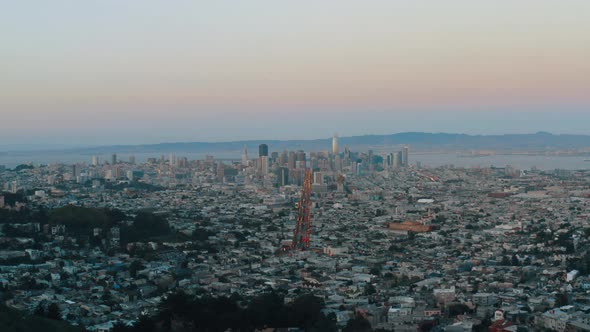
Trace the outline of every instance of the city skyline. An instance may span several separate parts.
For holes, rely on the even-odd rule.
[[[55,0],[46,2],[19,1],[0,5],[0,312],[0,331],[66,332],[317,331],[327,332],[450,331],[481,332],[590,331],[590,60],[590,0],[410,1],[406,0],[244,1],[85,1]]]
[[[140,6],[111,1],[72,5],[65,1],[34,5],[23,3],[6,5],[0,35],[3,39],[0,87],[0,139],[6,144],[65,144],[74,141],[87,145],[153,143],[175,141],[218,141],[267,138],[298,139],[321,136],[317,133],[337,131],[342,136],[409,131],[482,133],[489,134],[543,131],[588,134],[590,65],[586,60],[590,54],[589,2],[509,1],[486,3],[459,0],[436,4],[419,4],[396,1],[377,1],[370,4],[349,1],[281,4],[263,0],[239,4],[221,1],[214,4],[184,3],[173,5],[147,1]]]

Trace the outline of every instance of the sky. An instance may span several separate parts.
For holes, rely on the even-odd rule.
[[[12,145],[99,145],[194,141],[219,141],[253,139],[298,139],[369,134],[382,134],[411,131],[489,134],[537,132],[590,134],[590,0],[400,1],[301,0],[297,1],[258,0],[238,1],[67,0],[37,1],[0,1],[0,147]]]

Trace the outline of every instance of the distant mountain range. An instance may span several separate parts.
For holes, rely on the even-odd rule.
[[[545,132],[539,132],[532,134],[476,135],[441,133],[407,132],[387,135],[371,135],[344,137],[339,137],[339,144],[341,152],[347,145],[351,150],[383,149],[406,145],[410,146],[413,151],[436,151],[445,150],[454,151],[479,149],[483,150],[506,151],[543,151],[579,149],[590,148],[590,135],[556,135]],[[268,144],[271,151],[295,150],[316,151],[327,151],[331,149],[332,137],[324,139],[304,140],[261,140],[222,142],[188,142],[166,143],[143,145],[122,145],[74,149],[68,151],[89,154],[120,153],[179,153],[183,152],[200,153],[241,153],[244,147],[247,147],[251,155],[257,155],[258,144]]]

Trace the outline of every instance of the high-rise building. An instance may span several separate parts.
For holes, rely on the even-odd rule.
[[[244,148],[242,156],[242,165],[246,166],[248,163],[248,153],[247,146],[244,146]]]
[[[287,164],[288,160],[288,155],[287,151],[283,151],[279,156],[278,160],[278,164],[281,166],[283,166]]]
[[[338,141],[338,137],[337,134],[334,134],[332,140],[332,152],[334,155],[338,155],[339,153]]]
[[[336,154],[334,160],[334,170],[340,172],[342,171],[342,162],[339,154]]]
[[[111,161],[111,165],[116,165],[117,163],[117,154],[112,154]]]
[[[396,168],[401,167],[403,163],[402,162],[403,158],[402,155],[402,151],[398,151],[398,152],[394,154],[394,158],[393,167]]]
[[[187,157],[180,157],[176,158],[176,166],[180,168],[186,168],[188,165],[188,161]]]
[[[278,170],[278,182],[279,186],[284,186],[289,184],[289,169],[286,167],[280,167]]]
[[[288,168],[291,169],[295,169],[296,165],[296,155],[294,151],[290,151],[288,155]]]
[[[136,159],[134,155],[131,155],[129,158],[129,162],[130,164],[134,164],[136,163]]]
[[[324,173],[320,172],[315,172],[313,175],[313,183],[316,184],[323,184],[324,182]]]
[[[264,144],[260,144],[259,147],[259,157],[263,157],[264,156],[268,157],[268,145]]]
[[[307,159],[305,157],[305,151],[301,150],[299,150],[298,152],[297,150],[296,158],[297,156],[297,161],[307,162]]]
[[[225,175],[224,174],[225,168],[224,170],[224,165],[222,161],[218,161],[217,170],[217,177],[218,181],[223,182],[224,180]]]
[[[92,156],[92,165],[94,166],[98,166],[99,164],[99,160],[98,156],[94,155],[96,156]]]
[[[79,165],[75,164],[73,164],[72,167],[72,174],[74,180],[75,178],[81,174],[81,167]]]
[[[268,156],[260,156],[259,159],[259,166],[258,164],[259,169],[259,173],[261,176],[262,177],[266,176],[268,174],[269,164],[269,160]]]
[[[122,173],[120,172],[122,172],[120,167],[114,167],[112,170],[112,176],[116,179],[117,179],[121,177],[122,177]]]
[[[408,167],[409,165],[409,148],[408,146],[404,146],[402,150],[402,163],[404,167]]]
[[[272,152],[270,155],[270,159],[271,165],[278,162],[279,157],[279,153],[277,152]]]

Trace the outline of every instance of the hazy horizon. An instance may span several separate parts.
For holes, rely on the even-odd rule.
[[[128,144],[123,143],[115,144],[79,144],[74,143],[68,144],[55,144],[51,143],[29,144],[0,144],[0,153],[14,153],[45,152],[49,153],[54,152],[60,152],[72,150],[124,146],[140,146],[166,144],[205,143],[213,143],[252,142],[278,142],[301,141],[331,140],[333,136],[296,138],[282,138],[280,135],[275,137],[266,137],[238,140],[201,140],[169,141],[132,143]],[[379,133],[380,132],[367,133],[356,135],[341,135],[334,133],[340,138],[347,138],[369,136],[385,136],[410,133],[429,134],[469,135],[470,136],[492,136],[515,135],[533,135],[539,133],[546,133],[557,136],[562,135],[577,135],[590,136],[590,135],[582,133],[561,133],[538,130],[534,132],[522,132],[500,133],[489,134],[481,133],[449,132],[428,132],[418,131]],[[403,141],[399,144],[405,144]]]

